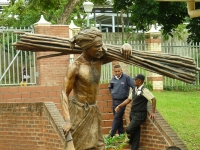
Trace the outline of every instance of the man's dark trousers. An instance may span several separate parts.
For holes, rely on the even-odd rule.
[[[118,130],[118,134],[122,134],[125,133],[123,125],[123,118],[124,112],[126,107],[124,106],[125,107],[120,107],[119,111],[117,112],[115,112],[115,108],[125,100],[113,100],[113,110],[114,118],[113,120],[112,127],[110,135],[111,137],[115,135]]]
[[[140,135],[140,126],[146,118],[147,117],[147,113],[146,111],[144,112],[131,112],[130,117],[130,123],[126,129],[126,131],[129,136],[130,142],[129,142],[131,146],[131,150],[137,150],[139,149]]]

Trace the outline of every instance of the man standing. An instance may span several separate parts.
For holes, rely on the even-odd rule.
[[[147,116],[147,102],[151,100],[152,102],[152,111],[150,115],[150,118],[154,120],[155,120],[156,116],[155,117],[156,100],[154,96],[148,89],[144,87],[144,83],[145,77],[143,74],[138,74],[134,79],[135,88],[129,95],[128,99],[127,99],[122,103],[116,107],[115,111],[117,112],[133,100],[130,115],[130,124],[127,126],[126,131],[128,135],[129,141],[130,146],[131,144],[131,150],[138,150],[139,146],[140,138],[140,126]]]
[[[112,96],[112,106],[114,117],[114,119],[112,125],[112,129],[111,129],[109,137],[112,137],[116,134],[117,130],[119,135],[124,133],[125,132],[123,126],[123,116],[125,109],[126,106],[122,107],[118,112],[115,112],[115,108],[125,100],[127,99],[129,94],[130,88],[134,89],[134,85],[133,80],[131,77],[126,74],[123,73],[120,65],[116,65],[115,67],[114,65],[114,74],[115,74],[113,78],[112,78],[108,87]]]
[[[100,31],[96,28],[87,28],[83,30],[71,40],[71,46],[73,49],[75,42],[82,50],[81,55],[72,63],[68,66],[66,74],[64,83],[64,87],[62,91],[61,99],[63,111],[63,115],[65,120],[65,124],[63,125],[63,129],[66,135],[70,129],[71,130],[74,146],[76,150],[90,150],[88,149],[97,150],[105,150],[105,146],[101,130],[101,116],[96,104],[98,93],[98,89],[100,80],[101,70],[101,65],[110,62],[116,58],[111,58],[107,57],[106,53],[106,49],[102,43],[102,35]],[[123,44],[122,49],[123,53],[127,59],[131,55],[132,47],[128,44]],[[73,89],[73,97],[69,100],[69,95]]]

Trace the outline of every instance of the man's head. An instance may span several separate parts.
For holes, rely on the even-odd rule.
[[[96,28],[92,27],[88,27],[80,31],[75,37],[70,40],[71,44],[71,48],[73,49],[75,45],[75,43],[83,49],[81,50],[90,50],[90,52],[87,52],[93,57],[98,58],[102,57],[105,53],[107,48],[103,47],[102,40],[102,35],[101,31]]]
[[[174,146],[169,146],[171,147],[167,147],[166,150],[182,150],[178,147]]]
[[[76,44],[80,46],[83,50],[86,50],[93,46],[93,45],[95,42],[96,37],[100,37],[98,38],[102,40],[102,35],[101,31],[96,28],[95,28],[88,27],[84,29],[78,33],[79,34],[75,36],[75,40]]]
[[[121,66],[119,65],[115,65],[114,68],[114,72],[115,76],[117,76],[119,78],[121,76],[122,72]]]
[[[144,83],[145,77],[143,74],[138,74],[134,79],[135,83],[134,81],[135,86],[139,87]]]

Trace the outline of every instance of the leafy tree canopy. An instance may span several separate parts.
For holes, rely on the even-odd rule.
[[[191,19],[187,19],[189,18],[187,11],[186,2],[157,2],[153,0],[125,0],[125,2],[122,1],[124,0],[114,0],[114,7],[116,11],[120,11],[122,9],[131,13],[131,21],[133,25],[135,25],[137,30],[148,31],[150,26],[153,24],[157,23],[162,26],[162,30],[163,34],[165,37],[169,36],[173,36],[174,31],[176,31],[178,26],[183,23],[187,21],[188,23],[189,24],[185,27],[187,28],[190,35],[189,34],[188,42],[200,42],[200,32],[199,28],[200,18]],[[196,8],[200,8],[199,4],[197,2],[196,4]]]
[[[157,23],[162,26],[163,35],[168,36],[172,36],[177,27],[181,24],[183,24],[187,19],[188,23],[187,27],[189,34],[188,42],[200,42],[200,33],[199,26],[200,18],[190,19],[188,16],[186,4],[185,2],[157,2],[154,0],[113,0],[113,6],[116,12],[120,11],[129,12],[131,13],[130,22],[131,20],[132,25],[135,25],[137,30],[148,31],[151,25]],[[75,24],[78,26],[82,26],[84,19],[86,16],[82,6],[84,0],[30,0],[26,2],[25,0],[11,0],[11,4],[7,7],[3,7],[3,12],[0,16],[0,26],[15,26],[13,27],[29,26],[36,22],[40,19],[40,15],[43,14],[46,20],[50,21],[53,24],[69,24],[70,20],[74,20]],[[107,4],[105,0],[90,0],[95,4],[102,5]],[[199,3],[196,3],[196,8],[200,8]],[[72,19],[75,17],[77,18],[76,20]]]
[[[69,24],[71,19],[76,16],[77,18],[78,19],[74,21],[80,26],[82,24],[84,20],[81,16],[86,17],[86,15],[82,7],[84,0],[30,0],[26,2],[25,0],[11,0],[11,2],[9,6],[3,7],[3,12],[0,16],[0,26],[15,26],[13,27],[29,26],[38,21],[39,20],[41,15],[44,15],[45,19],[49,21],[53,24]],[[102,5],[104,4],[106,0],[92,0],[93,3],[96,4]]]
[[[189,40],[187,41],[191,43],[194,42],[200,42],[200,31],[199,27],[200,23],[200,17],[197,18],[189,19],[189,23],[186,27],[188,30],[190,34],[187,40]],[[196,3],[196,9],[200,9],[200,3],[198,3],[200,2]]]

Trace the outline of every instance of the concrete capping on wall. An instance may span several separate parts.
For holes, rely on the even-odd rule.
[[[59,135],[61,140],[62,140],[63,146],[64,144],[67,149],[67,141],[73,140],[72,139],[72,137],[70,133],[66,136],[65,136],[63,131],[62,126],[64,123],[65,122],[62,116],[59,111],[55,105],[55,103],[53,102],[44,102],[45,108],[44,106],[44,111],[46,115],[49,119],[50,120],[52,125]]]
[[[53,102],[44,102],[44,111],[45,115],[49,118],[48,119],[59,136],[62,142],[65,146],[66,148],[66,143],[64,134],[62,128],[62,126],[61,126],[64,122],[64,120],[60,113]]]
[[[155,121],[151,121],[152,123],[163,136],[169,145],[173,145],[178,147],[182,149],[180,150],[188,150],[188,148],[186,146],[178,136],[176,133],[167,122],[157,110],[156,111],[156,119]],[[151,104],[152,103],[148,103],[148,118],[150,115],[152,109]]]

